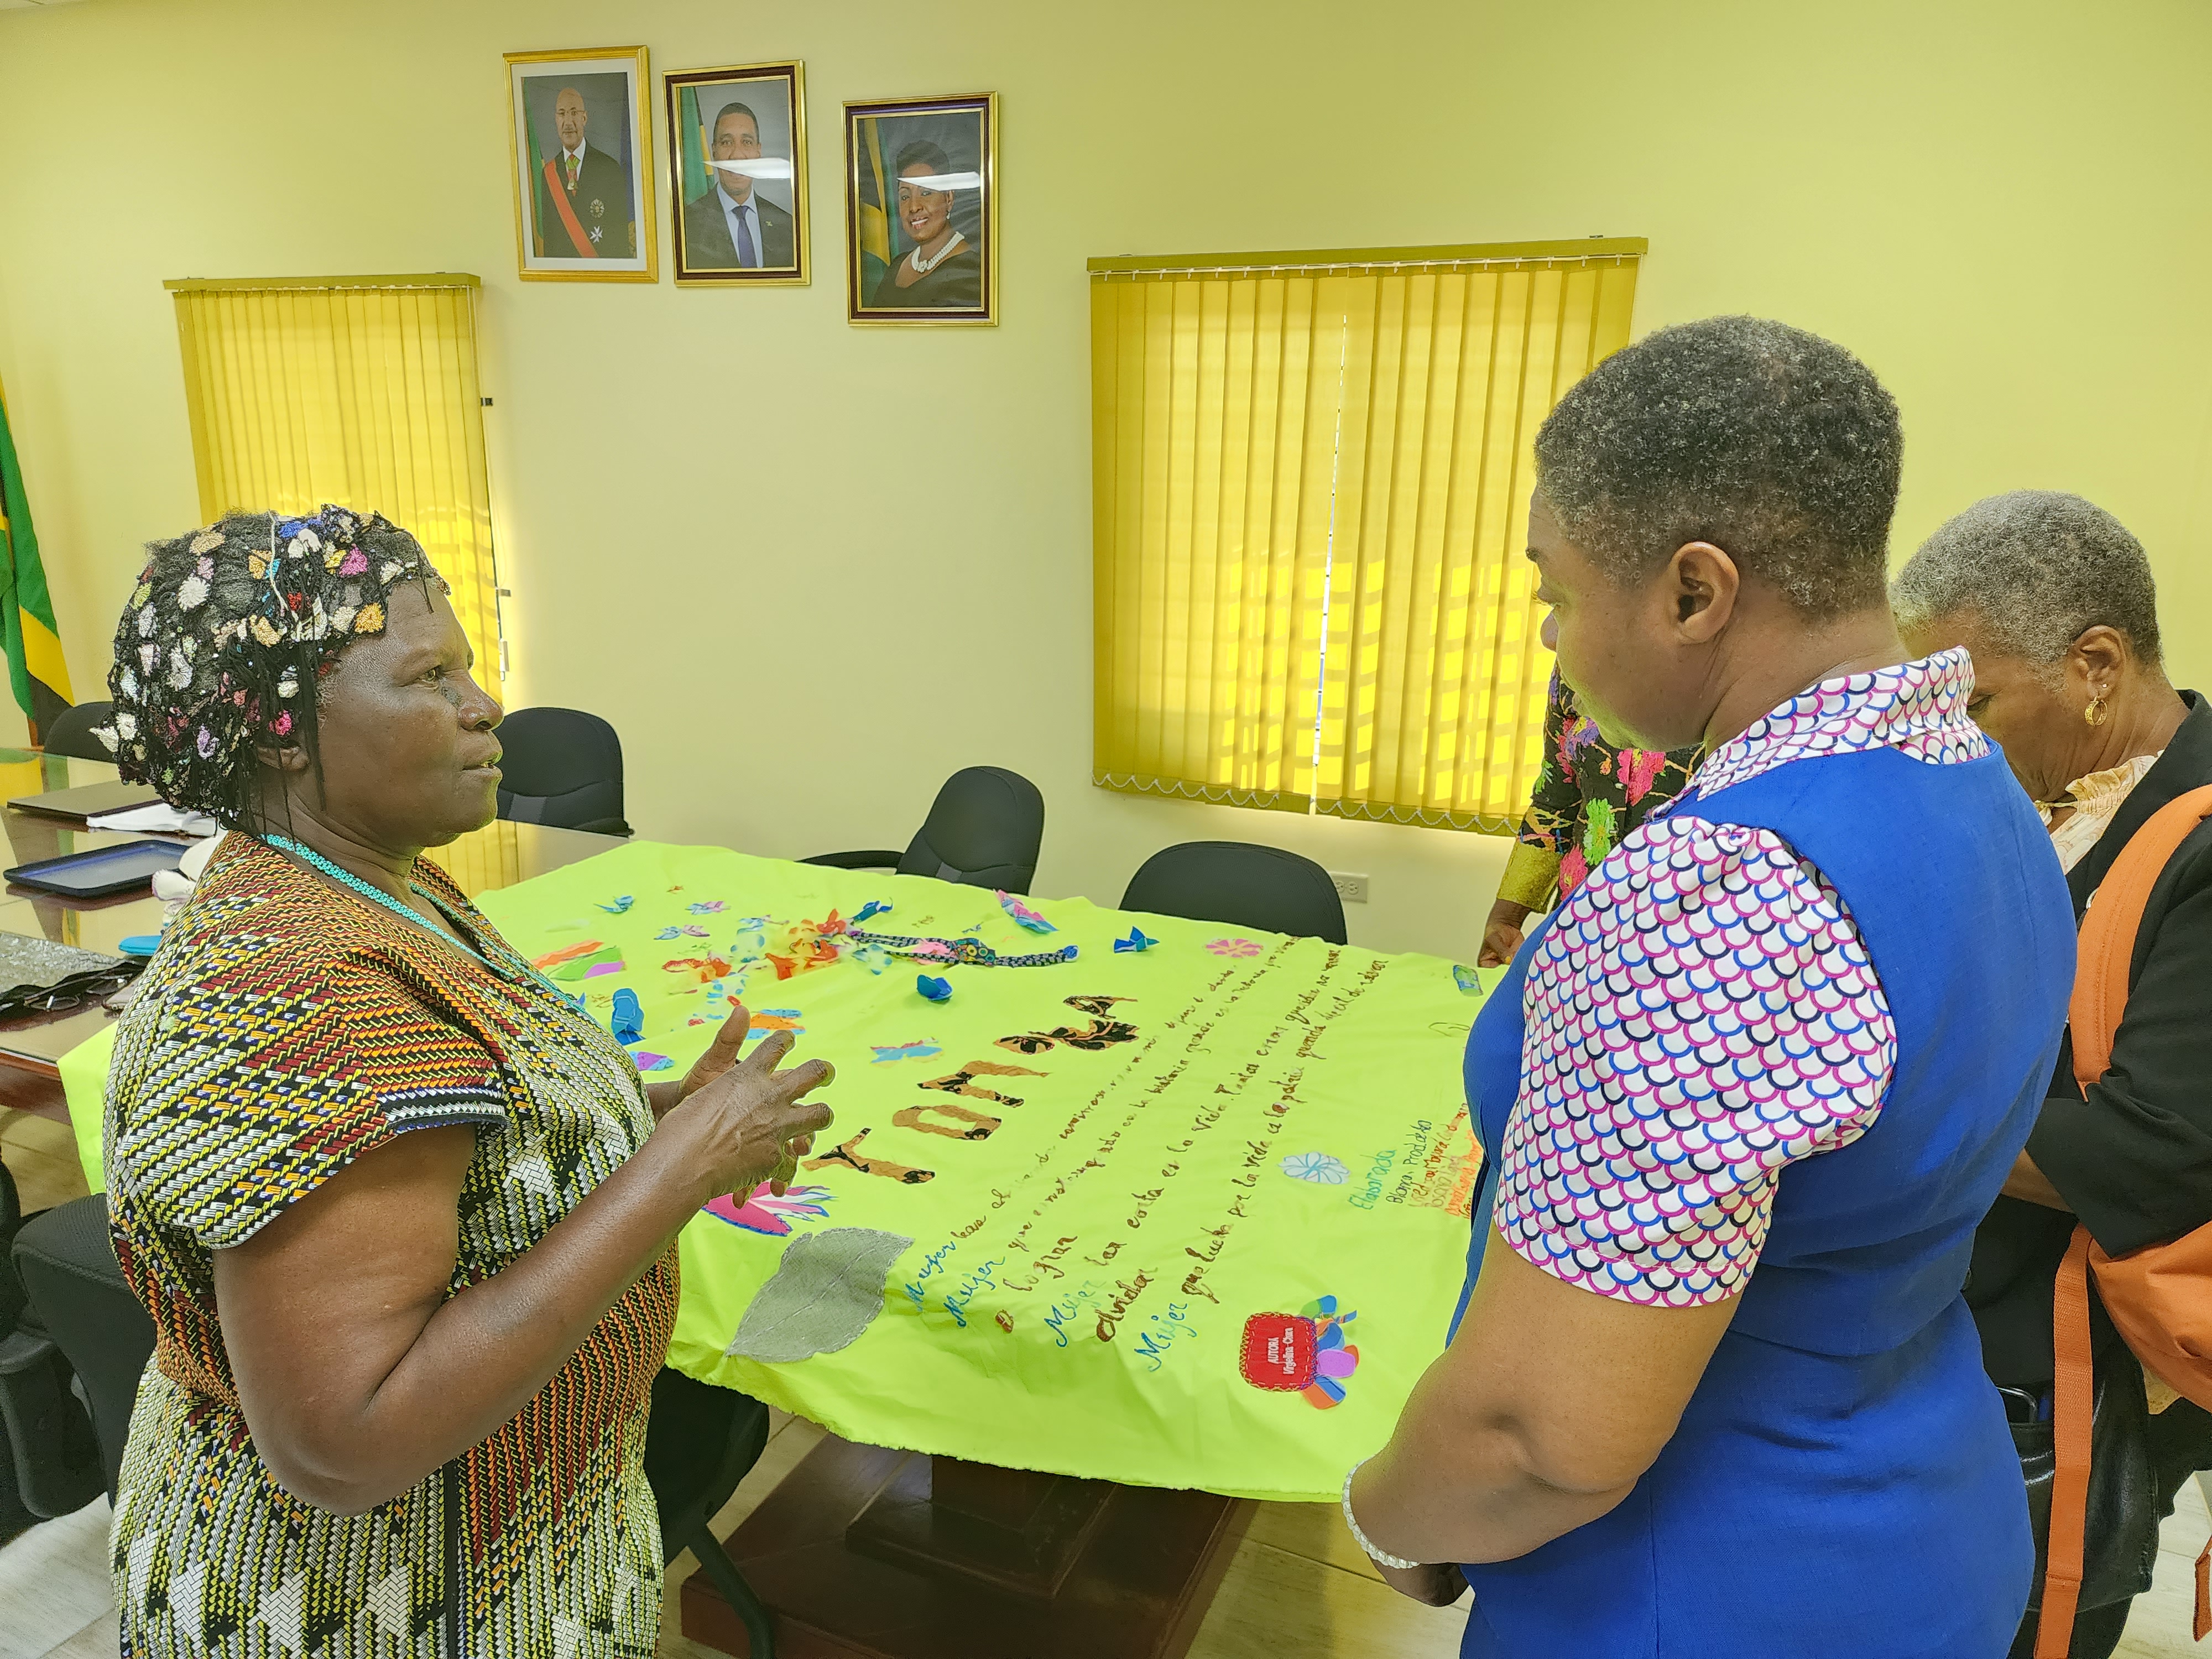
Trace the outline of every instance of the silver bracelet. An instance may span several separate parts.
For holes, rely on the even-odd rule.
[[[1380,1565],[1403,1571],[1414,1569],[1425,1564],[1400,1558],[1382,1550],[1367,1537],[1353,1513],[1351,1495],[1354,1478],[1367,1460],[1363,1460],[1346,1473],[1342,1491],[1342,1508],[1345,1519],[1352,1536],[1370,1558]]]

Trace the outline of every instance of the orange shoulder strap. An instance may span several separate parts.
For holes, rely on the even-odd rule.
[[[2083,1576],[2087,1486],[2091,1456],[2094,1376],[2089,1322],[2088,1275],[2089,1232],[2078,1224],[2057,1277],[2054,1295],[2055,1368],[2052,1418],[2055,1459],[2046,1550],[2046,1568],[2033,1659],[2068,1659]]]
[[[2055,1460],[2044,1589],[2033,1659],[2067,1659],[2083,1575],[2087,1498],[2091,1457],[2094,1382],[2088,1297],[2091,1236],[2077,1224],[2055,1283],[2053,1316],[2055,1367],[2052,1413]],[[2132,836],[2094,894],[2081,928],[2069,1020],[2075,1078],[2085,1091],[2108,1071],[2114,1039],[2126,1005],[2134,947],[2149,895],[2176,849],[2212,811],[2212,785],[2185,793],[2160,809]],[[2207,1563],[2199,1563],[2200,1601],[2203,1605]],[[2198,1640],[2207,1621],[2200,1612]]]
[[[2094,896],[2080,932],[2076,973],[2069,1013],[2075,1074],[2085,1091],[2109,1069],[2112,1043],[2127,1000],[2129,973],[2139,926],[2151,890],[2178,847],[2212,811],[2212,785],[2185,793],[2160,809],[2130,838]]]

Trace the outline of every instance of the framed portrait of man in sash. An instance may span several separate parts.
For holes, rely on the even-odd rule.
[[[520,275],[525,279],[654,282],[658,276],[647,49],[641,46],[507,53]]]

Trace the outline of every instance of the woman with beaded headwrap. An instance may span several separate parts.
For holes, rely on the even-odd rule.
[[[643,1086],[626,1052],[528,964],[421,853],[494,817],[501,708],[478,684],[446,588],[413,538],[380,518],[327,507],[311,519],[234,514],[190,537],[155,544],[118,631],[110,744],[124,772],[229,831],[164,940],[119,1030],[105,1116],[110,1207],[118,1260],[159,1334],[132,1419],[113,1524],[123,1651],[135,1656],[650,1654],[657,1640],[662,1553],[642,1457],[647,1406],[675,1313],[677,1230],[709,1198],[783,1179],[829,1109],[803,1097],[830,1074],[821,1062],[777,1071],[791,1038],[773,1033],[741,1064],[744,1010],[682,1082]]]

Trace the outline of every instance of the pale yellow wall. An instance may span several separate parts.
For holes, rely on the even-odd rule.
[[[600,709],[623,733],[640,829],[781,854],[903,841],[946,771],[975,761],[1014,765],[1043,787],[1051,811],[1039,891],[1112,897],[1148,852],[1182,838],[1264,838],[1373,875],[1375,902],[1351,912],[1357,940],[1466,955],[1494,887],[1501,842],[1113,797],[1089,786],[1089,511],[1085,258],[1091,254],[1635,234],[1650,238],[1637,325],[1750,309],[1825,331],[1860,350],[1899,395],[1910,435],[1899,549],[1979,494],[2023,484],[2078,489],[2114,509],[2153,549],[2180,678],[2212,680],[2212,583],[2202,558],[2212,471],[2211,106],[2212,16],[2197,0],[1815,5],[1129,0],[1096,5],[428,0],[95,0],[0,16],[0,356],[79,695],[92,695],[139,543],[198,516],[167,276],[465,270],[482,275],[493,470],[519,653],[512,693]],[[796,55],[808,65],[817,279],[811,289],[748,293],[515,281],[501,52],[643,40],[657,70]],[[1004,95],[1005,326],[988,331],[852,330],[844,324],[836,240],[842,99],[978,90]]]

